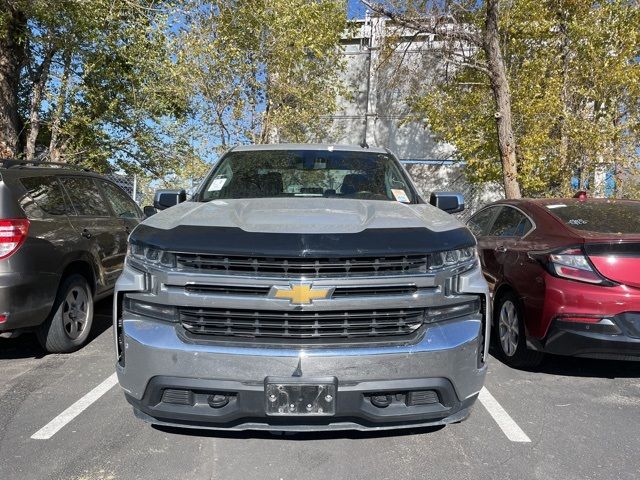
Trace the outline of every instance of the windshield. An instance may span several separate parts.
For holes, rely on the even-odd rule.
[[[588,201],[568,204],[561,203],[544,205],[546,208],[567,225],[579,230],[601,233],[628,234],[638,233],[640,229],[640,202],[619,202],[613,201],[604,203],[600,202],[592,203]]]
[[[257,151],[232,152],[224,157],[205,183],[200,195],[200,200],[281,197],[322,197],[396,201],[407,203],[416,203],[413,192],[395,160],[388,154],[361,152],[317,150],[265,150]]]

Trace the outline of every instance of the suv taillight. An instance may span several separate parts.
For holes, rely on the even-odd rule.
[[[4,259],[15,253],[25,240],[27,236],[29,228],[29,220],[25,219],[0,219],[0,259]]]

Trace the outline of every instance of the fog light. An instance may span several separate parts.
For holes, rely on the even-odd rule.
[[[371,403],[375,406],[379,408],[384,408],[389,406],[392,402],[392,396],[390,395],[373,395],[371,398]]]
[[[209,405],[213,408],[221,408],[227,405],[230,400],[229,395],[225,394],[213,394],[209,395],[207,400]]]
[[[173,389],[169,388],[164,390],[161,401],[165,403],[181,405],[194,405],[193,391],[182,389]]]
[[[439,399],[437,393],[432,390],[427,390],[425,391],[412,391],[408,394],[406,402],[408,406],[422,405],[426,405],[439,403]]]

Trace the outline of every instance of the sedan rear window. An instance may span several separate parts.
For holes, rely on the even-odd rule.
[[[551,213],[567,225],[578,230],[603,233],[636,234],[640,232],[640,202],[623,202],[615,201],[591,203],[587,202],[550,204],[544,205]]]

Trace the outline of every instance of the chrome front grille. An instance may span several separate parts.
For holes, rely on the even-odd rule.
[[[190,284],[189,284],[184,287],[185,292],[189,293],[204,294],[226,295],[255,296],[266,296],[269,292],[271,288],[270,286],[249,286],[227,285]]]
[[[385,337],[408,335],[417,331],[424,322],[425,309],[356,310],[344,311],[263,311],[205,308],[179,308],[179,319],[183,327],[190,333],[215,337],[236,337],[248,339],[266,338],[323,340],[328,339],[374,339]]]
[[[284,278],[298,278],[302,277],[310,279],[332,277],[347,278],[357,276],[408,275],[423,274],[427,272],[430,264],[430,255],[413,255],[378,257],[330,258],[315,258],[293,257],[284,258],[227,256],[179,253],[176,257],[178,269],[194,271],[204,273],[214,273],[224,275],[241,275],[266,276]]]
[[[387,296],[410,296],[414,295],[420,291],[434,290],[433,287],[429,289],[419,288],[414,284],[402,284],[398,285],[349,286],[339,286],[334,288],[331,298],[348,298],[370,297]],[[185,292],[205,295],[232,296],[252,296],[266,298],[271,290],[271,286],[243,285],[197,284],[188,284],[183,287]]]
[[[427,325],[463,316],[478,315],[479,307],[473,296],[456,294],[451,288],[451,272],[441,269],[429,269],[430,255],[346,259],[238,257],[190,254],[176,254],[177,268],[155,270],[148,293],[130,294],[137,304],[130,307],[132,313],[176,322],[181,332],[193,342],[254,342],[267,345],[285,343],[293,345],[375,344],[388,341],[402,343],[417,341]],[[301,286],[307,287],[309,292],[328,291],[327,297],[305,297]],[[276,293],[289,290],[297,294],[290,297]]]

